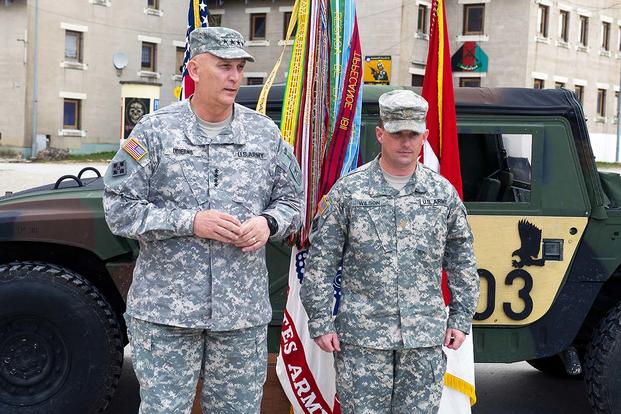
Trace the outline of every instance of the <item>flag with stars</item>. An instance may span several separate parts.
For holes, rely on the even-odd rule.
[[[189,35],[196,28],[208,26],[208,9],[206,0],[189,0],[188,21],[188,25],[186,33],[186,42],[182,73],[182,88],[180,96],[181,100],[189,98],[194,93],[194,83],[187,71],[187,64],[190,58]]]

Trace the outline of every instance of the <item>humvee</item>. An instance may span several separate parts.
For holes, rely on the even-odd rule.
[[[546,374],[583,376],[594,413],[611,413],[621,411],[621,284],[621,177],[617,174],[597,172],[584,115],[573,93],[565,90],[458,88],[455,92],[464,199],[475,236],[475,250],[481,283],[481,295],[474,319],[473,336],[476,362],[505,362],[526,361]],[[105,222],[101,202],[103,183],[97,171],[81,171],[79,175],[59,177],[56,183],[0,197],[0,413],[79,412],[105,412],[117,386],[127,337],[122,315],[138,249],[137,242],[112,235]],[[269,350],[272,357],[277,353],[286,295],[290,248],[282,242],[267,247],[273,317],[269,332]],[[378,116],[377,97],[391,87],[369,86],[364,89],[361,134],[361,161],[370,161],[379,150],[374,131]],[[283,92],[282,86],[273,86],[268,102],[268,115],[279,122]],[[256,103],[260,87],[248,87],[241,90],[237,101],[252,108]],[[282,392],[274,380],[266,385],[264,401],[276,401],[275,395]],[[289,412],[285,404],[271,403],[266,412]],[[273,379],[273,363],[268,370]]]

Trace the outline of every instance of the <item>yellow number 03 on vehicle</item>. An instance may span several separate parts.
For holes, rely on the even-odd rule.
[[[481,293],[473,323],[480,325],[526,325],[539,319],[549,310],[561,286],[587,223],[587,217],[500,216],[484,216],[470,215],[469,219],[475,238],[474,244],[478,271],[481,282]]]

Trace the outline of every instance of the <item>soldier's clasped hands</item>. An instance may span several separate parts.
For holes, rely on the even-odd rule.
[[[242,224],[237,218],[226,213],[215,210],[203,210],[196,214],[194,220],[194,234],[198,237],[211,239],[234,245],[240,248],[245,252],[252,252],[257,250],[266,244],[270,234],[266,219],[261,216],[255,216],[246,221]]]

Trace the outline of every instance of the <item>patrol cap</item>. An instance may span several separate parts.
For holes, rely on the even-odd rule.
[[[223,27],[202,27],[194,30],[190,33],[189,44],[190,42],[190,56],[192,58],[201,53],[209,53],[223,59],[245,59],[254,63],[254,57],[244,49],[244,39],[242,35],[235,30]]]
[[[410,90],[392,90],[381,95],[379,99],[380,117],[383,122],[385,130],[390,133],[395,133],[404,130],[410,130],[419,133],[423,133],[426,129],[426,116],[428,109],[428,103],[424,98]]]

